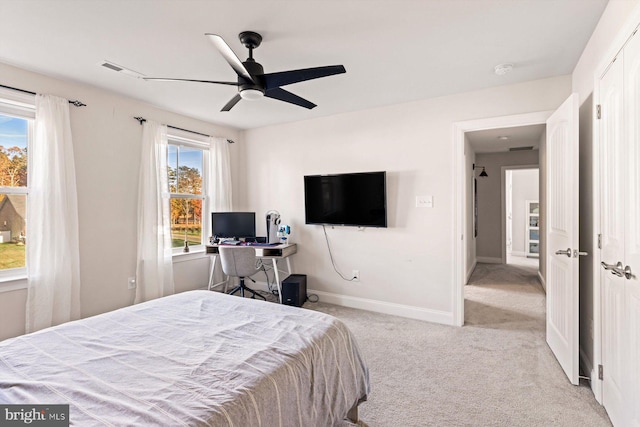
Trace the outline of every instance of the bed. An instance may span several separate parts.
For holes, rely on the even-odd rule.
[[[79,426],[102,425],[127,426],[135,425],[186,426],[340,426],[348,415],[354,421],[358,404],[367,398],[369,391],[368,371],[353,336],[345,325],[334,317],[315,311],[236,297],[209,291],[190,291],[136,305],[0,342],[0,404],[70,404],[70,424]]]

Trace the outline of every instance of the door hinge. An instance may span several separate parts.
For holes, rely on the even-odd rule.
[[[596,106],[597,119],[601,119],[601,105],[599,104],[597,105]]]
[[[602,249],[602,234],[598,234],[598,240],[597,244],[599,249]]]
[[[599,364],[601,365],[598,365],[598,378],[599,380],[603,380],[603,365]]]

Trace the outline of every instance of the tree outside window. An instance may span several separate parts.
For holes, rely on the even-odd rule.
[[[204,197],[203,178],[203,168],[204,150],[179,143],[172,143],[170,138],[168,150],[168,175],[170,196],[172,247],[184,247],[186,240],[190,246],[203,244],[202,229],[202,209]]]
[[[25,267],[26,263],[25,247],[26,241],[26,202],[28,191],[27,185],[28,169],[28,157],[27,150],[30,133],[29,128],[30,119],[12,116],[0,113],[0,271]]]

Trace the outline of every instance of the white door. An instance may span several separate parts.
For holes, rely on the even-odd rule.
[[[624,221],[624,207],[625,169],[623,131],[623,60],[621,54],[612,64],[600,81],[600,101],[601,111],[599,155],[600,159],[600,199],[601,203],[600,224],[601,243],[600,260],[602,267],[600,271],[602,318],[603,403],[614,425],[625,425],[625,406],[624,385],[625,377],[623,357],[626,357],[622,348],[624,341],[624,292],[625,280],[615,268],[620,268],[624,259],[625,230]]]
[[[627,44],[624,49],[625,103],[625,117],[626,129],[625,138],[627,150],[627,187],[626,198],[627,204],[625,222],[625,265],[629,270],[631,274],[625,277],[625,296],[627,316],[626,321],[628,332],[625,342],[627,346],[623,351],[628,356],[626,373],[627,385],[626,389],[627,402],[626,406],[629,411],[630,419],[629,426],[640,427],[640,245],[640,66],[640,34],[636,33]]]
[[[578,95],[573,93],[547,121],[547,150],[546,159],[547,181],[546,226],[546,279],[547,291],[546,334],[547,342],[572,384],[578,384],[578,302],[578,215],[578,152],[579,148],[578,135]]]
[[[602,357],[603,372],[602,385],[602,401],[614,426],[640,426],[640,279],[636,276],[640,274],[640,55],[640,36],[631,37],[599,82],[601,113],[600,134],[600,183],[601,205],[600,209],[602,242],[601,257]]]

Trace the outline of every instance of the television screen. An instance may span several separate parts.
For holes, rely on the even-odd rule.
[[[305,223],[310,224],[319,224],[342,225],[372,227],[387,227],[386,210],[386,172],[366,172],[364,173],[348,173],[344,174],[304,176],[305,202]]]
[[[255,212],[214,212],[211,214],[212,222],[212,235],[218,238],[242,238],[255,237],[256,233],[255,220]]]

